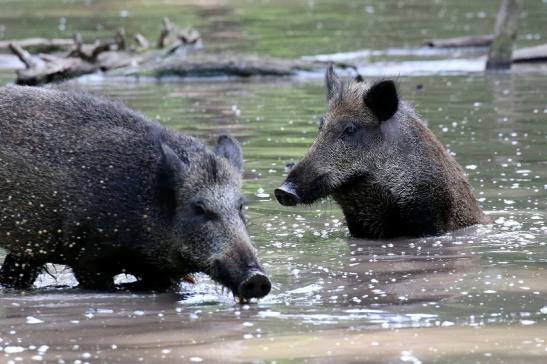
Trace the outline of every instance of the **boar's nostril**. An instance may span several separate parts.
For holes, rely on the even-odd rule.
[[[279,203],[285,206],[295,206],[300,202],[300,198],[296,192],[294,185],[291,183],[286,183],[274,190],[274,194]]]
[[[267,276],[260,272],[255,272],[247,278],[239,285],[238,292],[239,297],[244,299],[257,298],[261,298],[265,296],[269,293],[271,289],[271,285],[270,281]]]
[[[262,292],[266,292],[265,295],[271,290],[271,286],[270,282],[266,283],[268,284],[264,283],[260,285],[260,289]]]

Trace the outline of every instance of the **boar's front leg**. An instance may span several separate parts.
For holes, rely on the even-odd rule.
[[[166,280],[165,277],[160,277],[157,279],[140,279],[134,282],[120,284],[120,289],[132,292],[144,292],[148,291],[153,292],[164,292],[170,290],[175,284],[170,280]]]
[[[111,290],[114,288],[113,277],[116,274],[113,272],[97,269],[98,266],[83,265],[85,266],[72,267],[75,276],[78,281],[80,287],[85,289],[102,290]]]
[[[34,262],[31,260],[16,255],[10,252],[6,257],[2,266],[0,269],[0,286],[22,289],[30,288],[36,279],[42,268],[43,264]]]
[[[145,291],[164,292],[169,290],[175,286],[174,280],[168,275],[156,269],[144,269],[141,267],[138,272],[132,273],[137,277],[137,281],[129,283],[125,283],[120,285],[121,289],[135,292],[136,291]]]

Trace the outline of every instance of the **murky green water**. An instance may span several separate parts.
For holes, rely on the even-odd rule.
[[[124,100],[129,106],[175,129],[210,140],[217,134],[229,132],[241,139],[246,161],[245,191],[251,202],[247,211],[250,231],[274,285],[271,295],[256,304],[240,306],[202,275],[196,286],[184,285],[180,294],[142,295],[85,292],[61,286],[76,284],[69,271],[59,271],[52,277],[43,275],[35,292],[0,292],[0,361],[99,362],[337,362],[544,363],[547,359],[547,72],[524,72],[502,75],[460,72],[452,76],[399,77],[401,92],[429,122],[429,126],[466,170],[485,211],[495,221],[492,225],[475,227],[436,238],[368,241],[349,238],[342,215],[331,200],[306,208],[284,208],[272,200],[272,191],[284,178],[285,163],[299,160],[317,132],[316,120],[325,107],[321,78],[236,80],[146,81],[111,80],[93,76],[62,86],[82,88]],[[205,42],[213,49],[244,50],[266,54],[296,56],[370,48],[403,47],[427,37],[488,31],[496,3],[428,6],[426,1],[409,1],[400,9],[395,3],[353,2],[340,6],[332,2],[243,2],[236,6],[208,1],[200,5],[179,6],[177,1],[163,1],[172,17],[204,26]],[[153,34],[163,9],[149,1],[122,2],[90,1],[90,7],[80,2],[47,1],[43,2],[0,0],[0,25],[5,24],[5,37],[36,35],[33,29],[43,29],[42,35],[58,35],[59,16],[66,16],[67,31],[96,29],[98,22],[106,28],[121,24]],[[526,34],[541,34],[540,20],[545,18],[547,4],[534,1],[524,21],[519,43],[534,43],[546,38],[528,39]],[[448,21],[439,21],[429,16],[444,7]],[[11,70],[0,70],[2,84],[12,79]],[[323,25],[309,30],[319,20]]]
[[[72,33],[79,32],[87,39],[110,36],[117,27],[123,26],[129,34],[139,31],[151,39],[157,39],[162,17],[167,15],[177,24],[189,24],[198,28],[204,36],[204,42],[208,50],[237,52],[242,51],[288,57],[350,51],[361,49],[377,49],[418,46],[428,39],[465,35],[486,34],[492,31],[499,1],[461,1],[456,4],[448,0],[424,0],[378,1],[374,0],[348,1],[320,0],[205,0],[201,1],[181,0],[123,0],[119,1],[99,0],[0,0],[0,39],[41,36],[52,37],[71,37]],[[524,0],[525,6],[521,19],[518,45],[525,46],[545,42],[546,30],[543,25],[547,11],[545,1],[537,0]]]

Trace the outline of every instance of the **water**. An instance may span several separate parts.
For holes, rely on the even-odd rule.
[[[316,75],[291,79],[144,81],[139,82],[93,76],[64,85],[109,95],[174,129],[212,141],[216,134],[230,132],[241,140],[246,162],[244,193],[251,200],[247,211],[249,230],[274,285],[271,294],[258,303],[242,306],[201,274],[196,285],[183,284],[179,293],[157,295],[79,291],[69,270],[58,269],[40,277],[35,290],[23,293],[4,290],[0,297],[0,362],[44,360],[51,362],[232,362],[337,362],[544,363],[547,359],[547,146],[547,74],[537,70],[495,75],[459,70],[455,75],[432,72],[417,77],[399,76],[401,94],[412,103],[467,172],[482,206],[494,222],[490,225],[474,227],[435,238],[367,241],[349,238],[340,210],[329,199],[308,208],[285,208],[273,201],[272,190],[284,179],[286,163],[299,160],[316,134],[318,118],[324,110],[322,80]],[[486,21],[471,20],[443,26],[430,20],[419,26],[404,17],[407,11],[388,9],[369,19],[393,21],[400,17],[402,29],[372,45],[341,43],[330,47],[323,38],[328,34],[339,40],[360,32],[356,15],[340,25],[341,34],[319,30],[319,34],[305,33],[305,21],[293,40],[271,31],[281,15],[289,17],[283,28],[299,19],[282,4],[262,2],[263,13],[250,17],[259,5],[244,1],[235,10],[211,0],[201,7],[187,5],[184,15],[203,25],[212,18],[211,29],[236,32],[226,45],[209,35],[212,49],[247,50],[277,55],[299,56],[367,48],[404,47],[420,37],[408,31],[420,26],[429,34],[457,35],[481,31],[491,16],[487,8]],[[73,28],[94,29],[94,9],[103,8],[100,23],[128,22],[136,27],[145,13],[144,1],[127,18],[119,17],[120,6],[98,1],[74,15],[69,15],[82,3],[53,1],[47,14],[35,21],[52,35],[58,35],[53,20],[65,15]],[[457,19],[465,20],[468,13],[479,14],[483,5],[459,4],[457,8],[444,7]],[[530,11],[518,42],[531,42],[524,35],[540,31],[537,12]],[[350,11],[332,14],[333,3],[318,2],[312,13],[319,17],[345,17]],[[377,55],[381,62],[413,62],[418,56]],[[15,14],[29,16],[30,0],[10,4]],[[31,28],[8,23],[11,34],[34,35]],[[155,18],[143,22],[143,27],[153,30],[159,9],[148,9]],[[12,70],[0,71],[2,84],[12,79]],[[424,1],[412,1],[410,6],[428,12]],[[355,4],[366,13],[368,4]],[[2,13],[0,25],[10,16]],[[432,59],[449,59],[436,53]],[[370,69],[363,60],[362,68]]]

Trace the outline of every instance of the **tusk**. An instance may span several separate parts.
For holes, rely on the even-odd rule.
[[[193,274],[187,274],[180,279],[184,282],[186,282],[192,284],[196,284],[196,282],[195,278]]]

